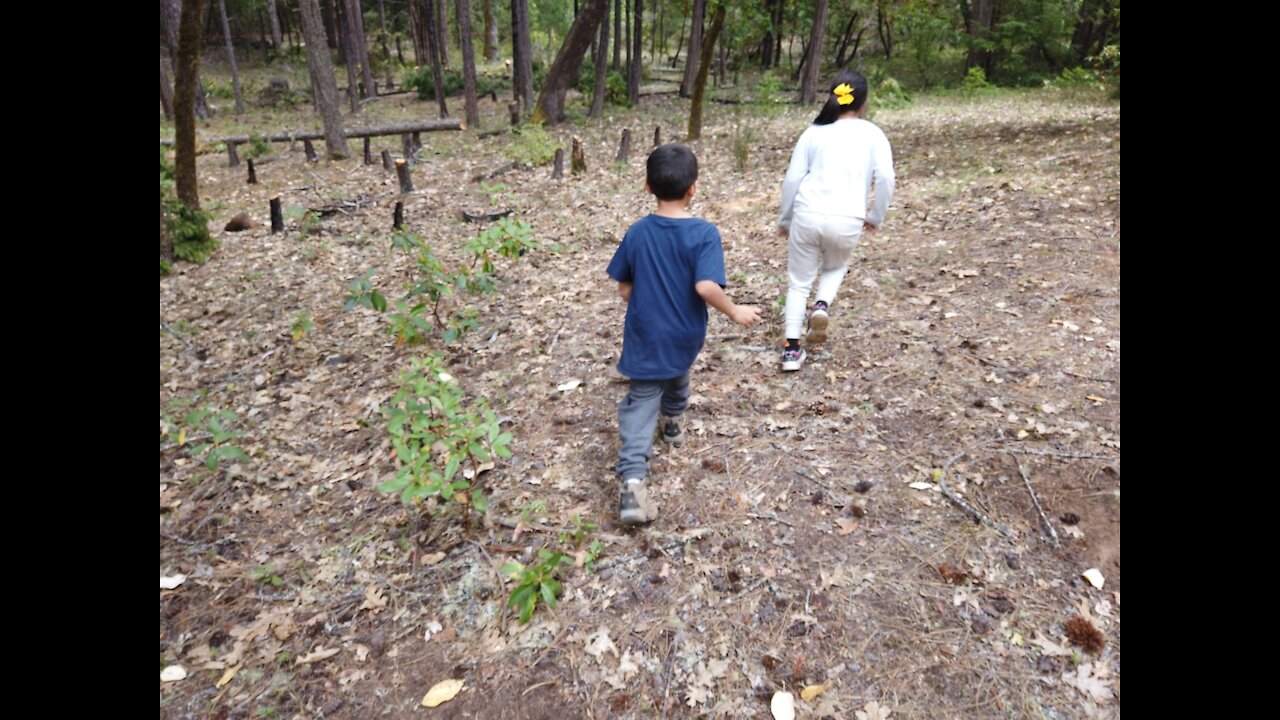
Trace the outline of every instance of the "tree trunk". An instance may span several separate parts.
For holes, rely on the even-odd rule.
[[[706,83],[713,57],[714,46],[724,24],[726,11],[724,4],[717,4],[711,25],[703,41],[690,111],[687,140],[695,140],[700,138],[702,126],[702,112]]]
[[[173,91],[165,67],[163,58],[161,58],[159,63],[160,81],[160,101],[166,120],[172,120],[174,112],[173,103]]]
[[[689,46],[686,58],[685,72],[681,84],[679,93],[681,97],[691,97],[693,85],[701,56],[701,48],[703,40],[703,30],[705,11],[705,0],[693,0],[693,12],[689,37]]]
[[[387,30],[385,8],[384,0],[378,0],[378,4],[380,27],[380,44],[384,55],[387,87],[390,90],[395,87],[395,81],[393,71],[393,66],[388,39],[389,34]]]
[[[436,31],[435,35],[439,43],[439,48],[442,67],[448,67],[449,63],[449,45],[447,3],[445,0],[439,0],[436,4],[437,11],[436,20]]]
[[[515,69],[516,95],[525,111],[532,110],[534,95],[532,65],[532,46],[529,19],[528,0],[512,0],[513,24],[513,52]]]
[[[836,63],[837,67],[843,68],[845,64],[846,54],[852,35],[853,27],[858,17],[858,12],[855,10],[852,14],[841,36],[841,42],[838,50]]]
[[[174,69],[175,81],[177,72],[179,31],[181,12],[180,0],[161,0],[162,16],[171,63]],[[207,97],[199,76],[194,79],[196,91],[194,103],[196,115],[203,120],[212,117],[212,111],[208,104]]]
[[[323,21],[323,26],[325,33],[325,39],[328,48],[333,49],[337,48],[341,52],[338,40],[339,39],[334,16],[334,8],[332,4],[335,0],[328,0],[322,6],[321,12]]]
[[[821,66],[823,39],[829,0],[816,0],[815,15],[809,42],[810,49],[801,87],[801,102],[807,104],[815,102]]]
[[[622,40],[624,47],[624,60],[622,72],[624,78],[630,85],[630,79],[632,60],[632,43],[631,20],[632,15],[630,1],[632,0],[624,0],[623,19],[624,26],[623,30],[624,34]],[[628,96],[630,102],[630,90]]]
[[[556,149],[553,159],[553,166],[552,179],[563,179],[564,150],[562,146]]]
[[[550,69],[546,80],[541,90],[532,118],[533,123],[547,123],[553,125],[565,120],[564,101],[571,79],[577,75],[583,59],[607,8],[608,0],[587,0],[574,21]]]
[[[629,70],[629,98],[632,105],[638,104],[640,86],[643,75],[642,69],[643,63],[643,0],[634,0],[633,45],[632,60]]]
[[[438,16],[435,10],[435,4],[437,0],[425,0],[424,15],[428,24],[427,31],[432,41],[432,55],[431,59],[433,76],[435,87],[435,97],[439,106],[440,117],[445,118],[448,114],[440,53],[442,44],[441,40],[442,34],[437,23]]]
[[[459,27],[460,51],[462,55],[464,83],[464,97],[466,109],[466,121],[469,127],[479,126],[479,118],[474,51],[472,39],[471,13],[469,0],[457,0],[456,15]]]
[[[267,14],[270,26],[271,34],[271,44],[274,49],[279,49],[282,44],[282,40],[281,27],[276,5],[276,0],[266,0]]]
[[[233,89],[236,107],[236,115],[244,115],[244,107],[238,71],[226,8],[225,0],[219,0],[219,8],[223,33],[227,49],[227,53],[232,74]]]
[[[622,32],[622,26],[624,10],[623,7],[623,0],[614,0],[613,27],[614,40],[612,56],[612,70],[619,71],[621,67],[621,63],[622,47],[626,40]]]
[[[360,0],[350,0],[351,6],[350,14],[353,19],[353,25],[354,43],[361,66],[364,83],[364,98],[377,97],[376,89],[372,75],[368,51],[367,38],[363,23],[363,14],[361,7]]]
[[[892,55],[893,35],[892,18],[889,14],[890,10],[887,6],[885,0],[880,0],[877,4],[877,29],[886,60],[891,59]],[[989,2],[993,0],[979,0],[979,2]]]
[[[609,48],[609,2],[606,0],[604,14],[601,20],[596,54],[593,60],[595,64],[595,83],[590,111],[590,117],[602,117],[607,85],[607,64]]]
[[[308,57],[308,66],[316,96],[315,103],[322,117],[327,151],[330,159],[346,158],[349,154],[339,107],[339,97],[328,47],[325,42],[323,24],[317,0],[300,0],[301,21]]]
[[[483,0],[484,32],[484,52],[487,62],[494,62],[498,60],[499,40],[498,24],[493,9],[494,0]]]
[[[199,70],[199,54],[203,43],[201,23],[203,12],[203,0],[183,0],[177,40],[177,63],[175,69],[175,174],[177,197],[187,206],[194,209],[200,209],[196,163],[195,101]]]
[[[351,15],[346,0],[333,0],[337,23],[340,34],[339,43],[340,59],[344,64],[346,69],[348,82],[347,95],[352,114],[360,110],[357,73],[358,61],[358,52],[354,50],[355,36]]]
[[[174,260],[173,243],[166,224],[164,216],[164,193],[163,188],[160,191],[160,226],[159,230],[160,234],[160,259],[171,264]]]

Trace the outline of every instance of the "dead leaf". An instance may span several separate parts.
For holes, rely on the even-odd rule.
[[[619,654],[616,646],[609,636],[609,631],[607,627],[602,625],[596,633],[588,636],[585,652],[602,662],[604,653],[612,653],[616,658]]]
[[[847,518],[837,518],[835,522],[840,528],[837,535],[845,536],[855,531],[860,526],[860,521],[855,519]]]
[[[557,389],[562,392],[568,392],[582,385],[583,380],[575,378],[557,386]]]
[[[863,711],[856,711],[857,720],[887,720],[892,712],[890,708],[880,706],[878,702],[873,701],[866,704]]]
[[[174,682],[182,680],[187,677],[187,671],[182,665],[172,665],[163,669],[160,674],[160,680],[163,682]]]
[[[336,655],[340,652],[340,648],[326,649],[322,647],[313,652],[298,658],[294,664],[308,664],[321,661]]]
[[[1067,648],[1043,637],[1036,637],[1031,640],[1031,644],[1035,645],[1041,648],[1042,654],[1055,657],[1069,657],[1073,655],[1073,652]]]
[[[824,684],[806,686],[801,692],[801,698],[805,701],[810,701],[826,691],[828,685]]]
[[[1108,673],[1105,665],[1096,665],[1092,663],[1083,663],[1076,670],[1074,674],[1069,672],[1062,675],[1064,683],[1075,688],[1098,703],[1108,702],[1113,697],[1113,691],[1106,677]]]
[[[933,488],[935,486],[933,484],[925,482],[914,482],[909,484],[909,488],[920,490],[928,490]]]
[[[820,590],[824,590],[829,587],[847,587],[850,583],[843,566],[837,566],[829,573],[823,570],[819,570],[820,578]]]
[[[187,579],[185,575],[181,574],[177,574],[172,576],[160,576],[160,589],[167,590],[172,590],[183,584]]]
[[[388,600],[384,597],[382,589],[374,585],[368,585],[364,592],[364,601],[359,609],[367,609],[371,610],[371,615],[375,615],[379,611],[387,606]]]
[[[790,692],[780,691],[774,694],[771,700],[770,707],[774,720],[794,720],[795,716],[794,701],[794,697]]]
[[[460,679],[449,679],[440,682],[433,686],[423,698],[422,705],[429,708],[433,708],[445,702],[452,700],[464,688],[464,681]]]
[[[445,558],[445,552],[436,552],[421,557],[421,564],[426,565],[433,565],[438,563]]]
[[[215,685],[215,687],[220,689],[231,681],[242,667],[244,663],[238,663],[228,668],[227,668]]]

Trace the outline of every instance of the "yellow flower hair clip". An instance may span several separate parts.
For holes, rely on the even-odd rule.
[[[832,92],[836,95],[838,104],[843,105],[851,105],[854,101],[854,92],[852,87],[846,83],[842,83],[834,88]]]

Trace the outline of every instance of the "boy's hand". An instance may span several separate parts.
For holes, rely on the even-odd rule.
[[[779,227],[777,231],[778,236],[784,238],[789,237],[789,228]]]
[[[863,231],[869,233],[874,233],[878,231],[878,227],[869,223],[864,221]]]
[[[735,305],[733,309],[729,314],[730,319],[735,323],[749,328],[760,319],[760,310],[753,306],[739,305]]]

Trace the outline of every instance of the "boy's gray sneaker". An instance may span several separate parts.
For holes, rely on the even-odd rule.
[[[650,522],[657,517],[657,510],[656,506],[649,496],[647,485],[645,479],[631,478],[624,482],[620,493],[619,504],[619,518],[621,523],[630,525]]]

